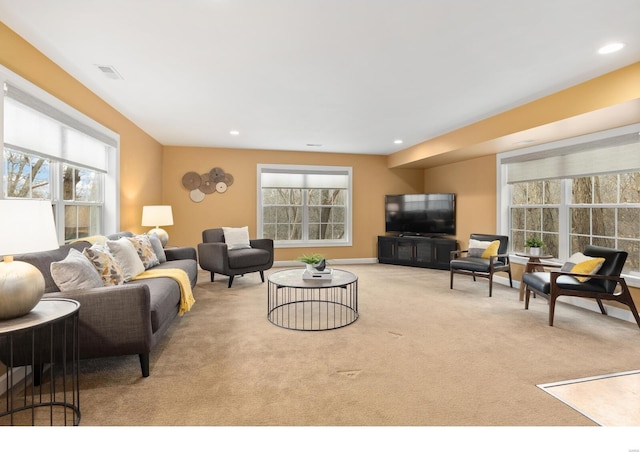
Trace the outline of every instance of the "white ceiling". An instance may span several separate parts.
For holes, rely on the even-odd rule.
[[[384,154],[389,154],[640,60],[640,0],[309,0],[0,0],[0,20],[165,146],[174,145]],[[612,41],[626,42],[626,48],[615,54],[599,56],[596,49]],[[111,65],[123,76],[122,80],[107,79],[96,65]]]

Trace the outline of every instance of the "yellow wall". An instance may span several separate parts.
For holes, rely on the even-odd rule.
[[[433,157],[466,148],[511,134],[552,123],[640,98],[640,61],[631,65],[510,110],[400,151],[389,156],[389,167],[400,167]],[[629,124],[637,121],[634,116]],[[589,131],[594,132],[602,129]]]
[[[410,193],[421,192],[423,187],[423,170],[391,170],[387,168],[385,156],[256,150],[166,146],[163,155],[163,201],[173,206],[175,226],[165,227],[170,236],[169,244],[196,246],[201,240],[201,234],[204,229],[227,226],[232,227],[248,226],[251,237],[256,237],[257,207],[257,164],[282,164],[336,166],[349,166],[353,168],[353,247],[327,247],[319,250],[330,259],[368,258],[377,257],[377,235],[384,235],[384,195],[390,193]],[[233,176],[234,182],[225,193],[209,193],[202,202],[197,203],[190,200],[189,191],[182,186],[182,177],[186,172],[207,173],[216,166]],[[275,260],[293,260],[301,255],[318,249],[293,248],[276,250]]]
[[[121,170],[120,229],[142,232],[141,221],[141,213],[143,204],[160,204],[162,200],[162,146],[125,117],[76,80],[6,26],[0,22],[0,64],[120,135],[121,144],[120,165]]]
[[[491,155],[461,162],[441,166],[424,170],[424,191],[433,193],[444,192],[451,192],[456,194],[456,236],[460,249],[466,249],[470,233],[485,233],[492,234],[496,233],[496,159],[495,155]]]

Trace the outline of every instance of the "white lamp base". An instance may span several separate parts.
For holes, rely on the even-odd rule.
[[[163,247],[164,248],[167,244],[169,239],[169,235],[168,234],[165,230],[158,227],[157,227],[153,229],[151,229],[148,233],[149,235],[155,233],[158,237],[160,240]]]
[[[0,319],[5,320],[20,317],[27,314],[38,304],[44,293],[45,284],[43,275],[37,268],[28,263],[5,258],[5,262],[0,262]]]

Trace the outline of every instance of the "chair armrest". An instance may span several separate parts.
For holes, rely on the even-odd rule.
[[[450,251],[450,259],[452,260],[459,257],[464,253],[468,253],[468,249],[464,250],[456,250]]]
[[[224,272],[228,271],[228,248],[226,243],[222,242],[210,242],[208,243],[201,243],[197,245],[198,251],[198,261],[201,268],[218,273],[224,274]]]
[[[274,243],[272,239],[250,239],[250,244],[252,248],[262,249],[271,252],[273,252],[274,247]]]
[[[190,259],[197,260],[197,256],[195,248],[191,247],[173,247],[169,248],[164,249],[167,260],[171,261],[172,260],[177,260]]]
[[[557,271],[550,271],[550,283],[555,284],[557,279],[561,276],[584,277],[592,279],[596,279],[607,280],[615,281],[620,283],[624,282],[624,278],[620,276],[612,275],[587,274],[581,273],[577,273]]]

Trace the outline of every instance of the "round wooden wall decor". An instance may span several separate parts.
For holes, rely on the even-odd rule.
[[[189,197],[194,202],[202,202],[206,195],[217,193],[224,194],[234,182],[234,178],[231,174],[227,173],[220,167],[214,167],[206,173],[202,174],[192,171],[185,173],[182,178],[182,184],[185,189],[189,190]]]
[[[198,189],[200,186],[202,181],[200,175],[195,172],[187,172],[182,179],[182,184],[186,189],[191,190]]]

